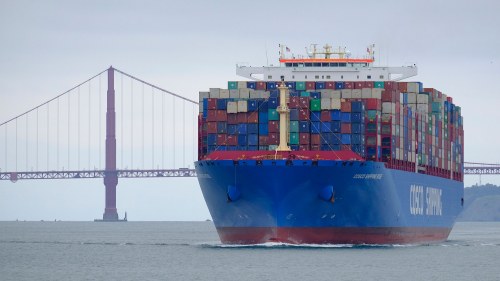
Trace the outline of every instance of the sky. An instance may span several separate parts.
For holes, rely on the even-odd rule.
[[[0,123],[9,119],[65,91],[111,65],[177,94],[196,100],[199,91],[206,91],[210,88],[227,87],[227,80],[243,80],[235,75],[235,65],[242,62],[257,66],[278,62],[278,44],[286,44],[295,54],[304,54],[304,48],[312,43],[346,46],[354,55],[363,53],[367,45],[375,42],[378,65],[400,66],[415,62],[419,67],[419,75],[411,79],[423,82],[425,87],[433,87],[453,97],[454,102],[462,107],[465,132],[465,160],[471,162],[500,163],[500,131],[496,122],[500,119],[500,88],[497,81],[500,76],[500,19],[497,14],[500,5],[498,1],[331,1],[50,1],[0,1]],[[101,217],[104,206],[104,188],[101,180],[71,180],[0,182],[0,220],[90,220]],[[203,220],[211,218],[196,179],[119,179],[117,205],[120,216],[126,211],[130,220]],[[482,176],[482,182],[500,184],[500,176]],[[466,176],[465,186],[470,186],[479,181],[478,176]]]

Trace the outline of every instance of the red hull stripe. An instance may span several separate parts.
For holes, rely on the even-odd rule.
[[[313,228],[263,227],[220,227],[216,229],[223,244],[257,244],[269,242],[278,242],[296,244],[404,244],[434,242],[438,242],[446,240],[452,228],[424,227],[365,227],[361,228],[355,227],[347,227],[337,228],[333,227],[323,228]]]

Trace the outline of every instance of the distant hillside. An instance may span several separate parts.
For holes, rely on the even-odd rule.
[[[486,185],[469,187],[465,189],[464,200],[465,198],[464,210],[457,220],[462,221],[500,221],[500,187],[494,185],[488,184]]]

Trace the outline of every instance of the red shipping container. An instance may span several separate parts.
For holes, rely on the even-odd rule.
[[[213,122],[217,121],[216,118],[216,110],[208,110],[207,115],[207,121],[209,122]]]
[[[369,110],[381,110],[381,100],[374,98],[369,98],[367,99],[366,100],[366,109]]]
[[[354,82],[344,82],[344,89],[354,89]]]
[[[309,110],[307,109],[299,109],[299,120],[301,121],[305,121],[309,120]]]
[[[320,151],[320,145],[311,145],[311,151]]]
[[[316,89],[315,82],[306,82],[306,90],[314,90]]]
[[[323,122],[330,122],[331,120],[331,114],[329,110],[322,110],[320,114],[320,120]]]
[[[266,82],[258,81],[260,82],[256,82],[256,90],[264,90],[265,92],[266,88]]]
[[[277,133],[270,133],[268,136],[268,145],[278,145],[279,143],[279,134]]]
[[[397,89],[397,82],[391,81],[385,81],[384,84],[384,89],[387,91],[391,91],[395,89]]]
[[[230,146],[236,145],[238,144],[238,140],[237,135],[227,135],[226,141],[227,145],[232,145]]]
[[[268,124],[268,129],[269,133],[278,133],[279,131],[279,121],[269,121]]]
[[[247,114],[247,123],[258,123],[258,112],[250,112],[248,113]]]
[[[327,82],[325,82],[325,89],[330,89],[334,90],[335,88],[335,82],[329,81]]]
[[[382,92],[382,96],[381,100],[384,102],[395,102],[395,97],[394,92],[386,90]]]
[[[311,134],[310,137],[310,141],[311,145],[320,145],[321,143],[321,138],[319,134]]]
[[[268,136],[259,136],[259,145],[268,145]]]
[[[217,137],[217,145],[226,145],[226,134],[218,134]]]
[[[407,91],[407,82],[398,82],[398,88],[400,92],[406,93]]]
[[[363,81],[357,81],[355,82],[354,83],[354,89],[361,89],[365,88],[365,82]]]
[[[344,134],[351,134],[351,123],[341,123],[341,133]]]
[[[374,82],[372,81],[365,81],[365,88],[373,88],[374,86]]]
[[[347,100],[341,102],[341,112],[351,112],[351,102]]]
[[[238,123],[247,123],[247,113],[239,112],[241,113],[237,113],[237,119]]]
[[[307,109],[309,109],[310,102],[310,98],[308,97],[299,97],[299,104],[300,108]]]
[[[212,98],[208,98],[208,105],[207,109],[210,110],[215,110],[217,107],[217,99]]]
[[[293,109],[300,108],[299,99],[299,97],[290,97],[289,102],[289,108]]]
[[[309,145],[310,143],[310,134],[308,133],[299,133],[299,144],[302,145]]]
[[[299,148],[300,151],[308,151],[310,150],[310,146],[308,145],[300,145]]]
[[[231,114],[227,114],[227,123],[231,125],[238,124],[237,113],[233,113]]]
[[[217,110],[216,113],[216,121],[223,122],[227,121],[227,112],[224,110]]]
[[[207,133],[212,134],[216,134],[217,132],[217,122],[208,122],[206,123],[207,125]]]

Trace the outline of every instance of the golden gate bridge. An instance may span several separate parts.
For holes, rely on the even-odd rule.
[[[21,180],[103,178],[105,189],[105,206],[102,221],[119,221],[116,205],[116,189],[119,178],[145,178],[196,177],[195,170],[188,167],[197,159],[198,102],[181,96],[142,80],[118,69],[110,67],[51,99],[31,109],[0,124],[0,161],[0,180],[8,180],[14,182]],[[464,175],[500,175],[500,164],[493,164],[466,162]],[[103,82],[103,76],[107,76],[107,80]],[[103,95],[103,83],[106,89]],[[117,82],[115,74],[119,77]]]

